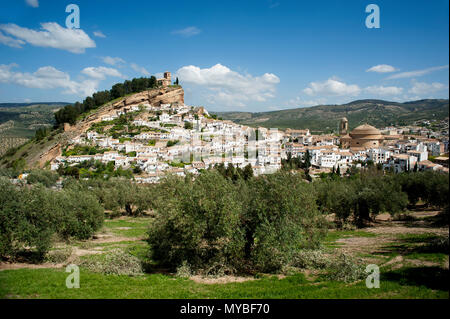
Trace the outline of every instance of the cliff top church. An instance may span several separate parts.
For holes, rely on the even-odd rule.
[[[164,73],[163,78],[157,79],[157,83],[162,86],[165,87],[169,86],[171,83],[171,73],[167,71],[165,72]]]

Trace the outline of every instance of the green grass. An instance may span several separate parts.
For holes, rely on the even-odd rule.
[[[379,254],[391,257],[401,256],[400,255],[406,259],[431,262],[442,265],[448,257],[448,247],[442,246],[437,246],[434,244],[436,240],[440,238],[437,234],[423,233],[421,234],[398,234],[396,242],[388,244],[384,246],[384,251]]]
[[[134,277],[111,275],[104,275],[80,270],[80,289],[68,289],[65,285],[65,281],[68,274],[64,270],[50,269],[35,269],[7,270],[0,272],[0,298],[7,298],[314,298],[448,298],[448,291],[443,280],[448,279],[448,273],[441,272],[417,270],[413,268],[405,268],[396,271],[381,275],[380,289],[368,289],[363,281],[353,285],[347,285],[343,283],[326,281],[322,282],[308,281],[303,274],[298,274],[279,279],[275,276],[265,276],[260,279],[238,283],[216,284],[201,284],[188,279],[184,279],[162,274],[150,274]],[[429,276],[433,276],[431,282]]]
[[[121,219],[105,220],[104,226],[105,230],[109,231],[116,235],[127,237],[143,237],[146,235],[148,228],[152,221],[152,218],[146,217],[137,217],[135,218],[131,217],[127,217],[129,218]],[[123,227],[131,228],[129,229],[119,229]]]

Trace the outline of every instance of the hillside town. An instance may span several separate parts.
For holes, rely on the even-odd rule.
[[[423,125],[400,127],[387,127],[379,129],[367,124],[360,125],[350,131],[348,119],[344,118],[340,119],[339,134],[316,135],[307,130],[254,128],[219,119],[214,115],[209,114],[205,108],[186,105],[182,102],[149,104],[138,99],[129,104],[120,103],[111,111],[104,115],[84,132],[72,139],[62,155],[51,160],[51,169],[56,170],[63,166],[71,166],[86,162],[113,163],[115,168],[127,169],[134,168],[136,182],[153,183],[158,182],[162,176],[168,173],[184,176],[188,173],[197,174],[202,170],[211,168],[217,165],[232,166],[243,168],[250,165],[254,175],[272,173],[282,168],[282,160],[294,158],[304,159],[308,155],[311,165],[310,173],[313,178],[322,172],[338,171],[342,174],[352,167],[360,167],[369,163],[397,172],[412,170],[428,170],[448,172],[448,157],[441,156],[448,152],[448,125],[435,132]],[[163,79],[157,79],[167,86],[170,82],[170,73],[166,72]]]

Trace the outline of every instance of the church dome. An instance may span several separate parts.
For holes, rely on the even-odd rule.
[[[372,126],[367,124],[364,124],[357,127],[353,130],[352,130],[350,134],[353,138],[366,139],[381,139],[383,138],[380,131],[376,128]]]

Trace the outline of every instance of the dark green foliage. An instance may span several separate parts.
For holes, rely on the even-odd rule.
[[[243,225],[246,236],[245,256],[249,256],[254,268],[263,271],[274,271],[280,269],[282,265],[288,263],[298,250],[307,248],[312,249],[317,248],[326,233],[326,222],[318,211],[315,200],[315,191],[313,187],[305,182],[300,176],[282,172],[267,175],[251,180],[249,184],[248,193],[245,194],[249,201],[245,203],[246,210],[243,215]]]
[[[184,125],[184,129],[190,130],[193,129],[193,124],[190,122],[185,122]]]
[[[414,172],[399,174],[383,173],[374,167],[366,171],[350,174],[348,178],[326,178],[315,183],[318,195],[317,201],[321,210],[327,214],[334,214],[339,227],[351,218],[354,223],[361,226],[366,222],[372,220],[378,213],[388,212],[394,215],[404,211],[408,204],[414,206],[421,198],[426,204],[442,208],[446,206],[448,201],[448,175],[435,172]]]
[[[59,191],[50,190],[41,185],[37,185],[30,188],[14,186],[6,179],[0,177],[0,257],[14,259],[25,253],[32,256],[35,261],[42,260],[46,253],[50,249],[53,235],[58,234],[65,238],[87,239],[100,228],[103,222],[103,210],[94,196],[85,191],[75,191],[70,189]]]
[[[35,134],[35,138],[38,142],[39,141],[45,138],[50,132],[51,131],[50,128],[46,127],[42,127],[37,130]]]
[[[195,269],[209,273],[211,269],[221,268],[224,272],[243,271],[249,272],[258,271],[278,271],[283,263],[290,260],[295,252],[303,248],[317,248],[326,231],[324,218],[318,212],[315,201],[314,189],[300,178],[290,174],[278,173],[251,179],[245,182],[241,179],[224,178],[218,171],[206,171],[194,180],[188,177],[183,180],[173,177],[167,178],[158,188],[158,194],[155,206],[157,217],[149,232],[149,242],[154,259],[174,269],[185,261]]]
[[[220,164],[215,164],[214,169],[218,171],[223,177],[236,181],[239,179],[244,179],[245,181],[250,180],[253,176],[253,170],[251,165],[249,164],[244,167],[244,170],[239,167],[235,168],[233,164],[230,163],[226,168],[224,164],[222,163]]]
[[[143,185],[137,184],[127,179],[119,178],[112,178],[108,180],[96,179],[78,181],[70,181],[66,186],[70,188],[75,187],[93,194],[105,210],[112,211],[114,215],[124,212],[128,215],[134,216],[141,215],[147,210],[152,207],[153,199],[153,185]]]
[[[57,220],[58,222],[55,228],[58,234],[59,234],[66,239],[73,237],[79,239],[88,239],[102,226],[104,217],[103,210],[96,197],[88,191],[81,191],[77,189],[71,189],[69,188],[57,193],[56,197],[58,208]]]
[[[169,147],[176,145],[179,141],[180,140],[170,140],[168,141],[166,146]]]
[[[448,174],[443,174],[430,171],[425,172],[405,173],[396,175],[395,177],[397,181],[401,186],[403,192],[407,193],[410,204],[414,205],[421,199],[428,205],[440,207],[445,207],[448,203],[449,181]]]
[[[91,160],[82,162],[75,165],[70,166],[66,165],[60,165],[57,170],[58,174],[62,176],[70,176],[76,178],[91,178],[108,179],[112,177],[120,177],[133,178],[133,169],[124,169],[121,167],[115,168],[115,164],[114,161],[111,161],[106,164],[100,161],[94,161],[92,158]]]
[[[102,154],[105,152],[111,150],[109,149],[103,149],[95,146],[83,145],[76,145],[69,150],[63,150],[62,155],[63,156],[84,155],[89,155]]]
[[[182,180],[175,177],[168,177],[159,187],[159,195],[155,202],[157,217],[149,231],[149,243],[152,249],[153,258],[164,265],[176,268],[185,260],[194,268],[208,268],[218,263],[222,264],[229,268],[237,267],[242,259],[243,237],[239,227],[242,208],[236,188],[228,181],[216,173],[208,172],[199,176],[194,182],[188,178]]]
[[[29,173],[29,174],[26,179],[29,184],[33,184],[40,183],[47,187],[54,186],[59,177],[57,173],[53,171],[45,170],[34,170]]]

